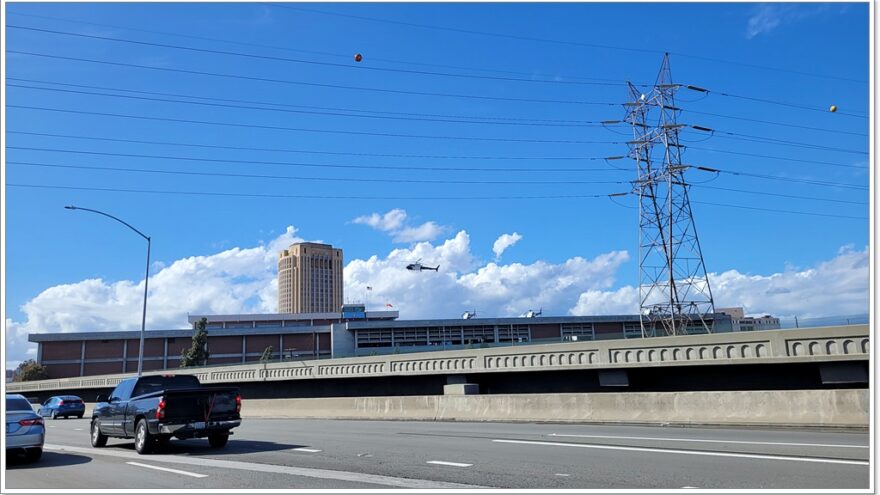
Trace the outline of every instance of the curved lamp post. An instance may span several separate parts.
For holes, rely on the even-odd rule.
[[[145,340],[145,323],[147,300],[147,295],[149,272],[151,238],[144,234],[134,227],[126,222],[114,216],[101,211],[69,205],[64,208],[71,210],[81,210],[96,213],[108,217],[121,223],[137,233],[147,241],[147,256],[145,282],[144,297],[140,338],[138,361],[137,375],[141,376],[143,368],[144,340]]]

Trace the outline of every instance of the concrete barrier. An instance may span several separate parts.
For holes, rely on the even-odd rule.
[[[868,389],[834,390],[756,391],[620,393],[418,396],[285,399],[243,399],[242,418],[457,421],[500,421],[582,423],[627,423],[679,425],[780,426],[868,428],[870,398]],[[90,417],[94,403],[86,403],[86,417]]]
[[[842,390],[683,392],[642,393],[546,394],[430,396],[369,397],[301,399],[245,399],[242,411],[243,418],[302,418],[380,420],[489,421],[616,423],[634,423],[688,425],[753,425],[867,428],[869,423],[869,392],[865,389]]]

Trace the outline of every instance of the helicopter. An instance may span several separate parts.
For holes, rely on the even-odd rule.
[[[465,320],[474,318],[477,315],[476,310],[472,310],[474,311],[465,311],[462,316],[462,319],[466,319]]]
[[[522,316],[526,318],[533,318],[541,315],[542,313],[542,308],[537,311],[537,312],[533,310],[529,310],[523,315]]]
[[[426,270],[439,271],[439,266],[433,267],[425,266],[421,264],[421,258],[414,263],[411,263],[406,266],[406,270],[416,271],[420,272]]]

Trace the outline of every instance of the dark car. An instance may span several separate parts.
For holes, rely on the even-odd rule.
[[[145,454],[165,445],[173,437],[183,439],[207,437],[210,445],[216,448],[225,446],[233,428],[241,424],[241,398],[238,387],[206,387],[201,385],[197,377],[190,375],[155,375],[130,378],[120,382],[110,395],[98,395],[92,414],[91,431],[91,446],[96,447],[105,447],[108,437],[135,439],[135,449],[140,454]]]
[[[34,412],[30,403],[24,396],[17,394],[6,394],[5,398],[6,410],[6,448],[7,456],[23,453],[29,461],[36,461],[41,457],[45,438],[45,430],[43,418]]]
[[[52,397],[43,403],[37,413],[44,417],[48,416],[55,420],[58,416],[67,418],[74,415],[78,418],[82,418],[85,412],[85,405],[83,401],[80,397],[71,395],[57,396]]]

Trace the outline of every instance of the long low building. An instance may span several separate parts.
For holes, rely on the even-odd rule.
[[[397,311],[364,311],[363,307],[349,307],[338,313],[224,315],[189,315],[189,322],[194,329],[150,330],[146,332],[143,367],[145,371],[178,368],[182,351],[189,348],[195,327],[203,318],[207,320],[208,366],[237,364],[258,361],[271,346],[271,359],[275,361],[350,357],[383,354],[448,350],[539,343],[642,338],[639,315],[487,318],[421,320],[397,320]],[[29,334],[29,340],[38,344],[37,361],[46,367],[51,379],[133,372],[137,369],[140,331],[61,333]],[[732,332],[730,315],[715,313],[714,332]]]

